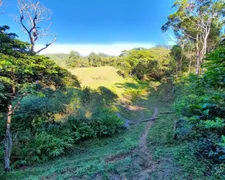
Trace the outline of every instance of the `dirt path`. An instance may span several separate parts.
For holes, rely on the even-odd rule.
[[[145,130],[140,139],[139,146],[139,150],[137,158],[136,159],[138,163],[139,161],[140,170],[138,174],[139,175],[134,178],[135,179],[141,180],[150,179],[152,175],[156,170],[157,172],[158,164],[159,166],[158,162],[154,161],[151,152],[149,152],[147,144],[147,138],[156,117],[158,113],[158,108],[155,107],[155,110],[153,116],[148,120],[150,120],[146,125],[146,126]]]
[[[147,148],[148,150],[147,145],[147,138],[149,131],[153,124],[154,120],[155,120],[158,113],[158,110],[155,106],[155,110],[153,115],[149,120],[149,121],[146,125],[145,131],[144,132],[140,139],[139,148],[140,148],[139,150],[144,153],[147,153],[148,152]]]
[[[112,156],[106,157],[105,160],[106,163],[113,163],[124,159],[130,156],[132,160],[133,163],[131,164],[129,168],[131,172],[133,178],[131,179],[135,179],[142,180],[150,178],[152,173],[157,170],[158,164],[158,163],[153,160],[151,152],[148,151],[147,140],[148,135],[151,128],[158,113],[158,108],[155,107],[154,113],[153,114],[151,118],[149,118],[144,131],[141,136],[137,147],[129,152],[117,154]],[[119,179],[124,179],[120,177],[120,178],[116,177]]]
[[[156,107],[154,113],[152,116],[148,121],[148,124],[147,122],[145,130],[140,139],[139,144],[137,148],[133,149],[129,152],[123,153],[118,154],[106,157],[105,160],[106,163],[110,163],[114,162],[119,161],[126,158],[126,157],[130,156],[135,153],[139,152],[143,153],[148,156],[149,156],[149,154],[147,146],[147,138],[149,131],[153,124],[154,120],[155,120],[158,113],[158,109]]]

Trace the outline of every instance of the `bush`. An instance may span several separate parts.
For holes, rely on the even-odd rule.
[[[112,112],[107,109],[103,109],[95,113],[94,113],[90,119],[77,119],[77,117],[71,116],[70,116],[68,121],[71,128],[75,135],[75,139],[78,140],[94,137],[99,137],[109,135],[109,136],[113,135],[119,131],[119,129],[121,129],[124,123],[123,122],[123,121]]]
[[[77,140],[89,138],[96,137],[96,132],[94,130],[89,124],[85,123],[81,123],[78,127],[76,127],[74,134],[75,135],[75,139]]]
[[[117,132],[118,132],[119,129],[123,127],[124,122],[117,116],[112,112],[111,112],[108,110],[103,110],[100,112],[97,113],[94,118],[97,118],[93,120],[92,125],[97,133],[98,136],[113,135]]]
[[[128,73],[124,72],[126,71],[118,70],[117,73],[118,75],[124,78],[125,78],[129,77]]]
[[[61,139],[59,136],[58,138],[56,134],[50,134],[45,131],[37,133],[33,136],[30,132],[28,132],[21,137],[15,142],[14,146],[16,146],[13,150],[12,158],[15,162],[14,166],[23,165],[30,165],[36,162],[40,163],[48,160],[54,157],[56,157],[64,153],[67,148],[72,147],[74,141],[73,138],[69,137],[62,136]]]
[[[74,89],[75,90],[66,89],[57,91],[53,91],[46,89],[42,93],[46,96],[26,96],[17,112],[13,117],[12,130],[13,128],[12,136],[14,140],[13,150],[12,152],[11,161],[14,167],[18,167],[27,165],[31,165],[35,163],[40,163],[61,155],[78,141],[103,136],[111,136],[118,132],[123,124],[122,120],[117,117],[114,112],[109,110],[114,104],[117,97],[115,94],[106,88],[100,87],[98,90],[92,90],[86,87],[84,90]],[[2,133],[5,128],[5,121],[0,121],[0,129]],[[58,113],[64,119],[57,120],[56,116]],[[0,142],[3,141],[4,134],[0,134]],[[3,157],[3,152],[0,152],[1,157]]]
[[[2,147],[0,150],[0,162],[3,162],[4,152]],[[0,146],[3,147],[3,143],[0,143]]]

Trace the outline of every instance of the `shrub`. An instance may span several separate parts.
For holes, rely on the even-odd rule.
[[[109,136],[113,135],[117,132],[118,132],[121,127],[122,129],[123,123],[123,121],[118,117],[114,113],[107,109],[102,109],[95,113],[89,118],[91,119],[79,119],[78,120],[76,116],[70,116],[68,120],[69,125],[74,133],[75,135],[75,139],[78,140],[94,137],[99,136],[104,136],[109,135]]]
[[[26,155],[25,162],[27,162],[29,164],[35,162],[42,162],[46,161],[51,158],[56,157],[64,153],[66,148],[71,147],[73,142],[72,138],[70,143],[70,141],[65,141],[64,139],[58,138],[56,136],[49,134],[46,132],[40,132],[42,133],[35,134],[35,135],[29,144],[26,144],[28,145],[24,147],[28,152],[27,157]]]
[[[184,117],[179,121],[178,125],[178,137],[183,139],[185,138],[193,141],[197,141],[196,149],[197,155],[206,158],[214,164],[217,163],[221,164],[225,159],[225,148],[224,144],[225,128],[225,102],[224,100],[225,94],[222,88],[218,88],[218,79],[209,78],[208,74],[206,74],[210,72],[208,70],[203,76],[198,78],[191,76],[184,84],[184,89],[183,93],[181,97],[177,99],[175,106],[176,110]],[[217,85],[215,85],[212,81],[215,81]],[[209,84],[209,79],[211,79],[211,81]],[[210,87],[210,84],[214,86]]]
[[[124,122],[117,116],[112,112],[109,112],[111,111],[104,109],[106,110],[103,110],[94,116],[96,116],[96,119],[93,120],[92,125],[97,133],[98,136],[113,135],[123,126]]]
[[[3,162],[4,152],[2,147],[0,150],[0,162]],[[3,143],[0,143],[0,146],[3,147]]]
[[[129,76],[125,71],[119,70],[117,72],[118,75],[124,78],[130,77]]]
[[[74,142],[73,135],[69,129],[62,129],[62,127],[56,127],[52,127],[46,131],[43,129],[37,132],[33,135],[30,130],[25,130],[27,131],[21,132],[24,134],[19,135],[14,143],[14,148],[12,154],[12,161],[14,162],[14,166],[17,167],[17,166],[30,165],[36,162],[40,163],[46,161],[50,159],[58,156],[64,153],[66,149],[71,148]]]
[[[75,139],[78,140],[82,139],[91,138],[96,136],[96,132],[94,130],[89,124],[85,123],[81,123],[75,130],[74,136],[75,134]]]
[[[183,116],[182,121],[180,120],[178,124],[178,137],[187,139],[190,141],[196,142],[195,144],[196,156],[207,159],[211,163],[214,165],[219,163],[219,167],[223,167],[225,159],[225,93],[224,89],[225,79],[225,70],[224,65],[225,61],[224,57],[225,49],[224,47],[220,47],[211,53],[207,55],[206,60],[205,66],[206,70],[202,76],[198,76],[192,75],[187,79],[182,82],[183,88],[183,93],[181,97],[176,101],[175,107],[179,113]],[[221,174],[220,169],[215,167],[213,174]]]

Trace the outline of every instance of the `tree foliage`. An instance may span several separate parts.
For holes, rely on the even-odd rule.
[[[204,158],[212,164],[212,168],[211,170],[216,172],[220,177],[224,176],[224,170],[222,173],[219,168],[224,165],[225,155],[224,136],[225,138],[225,103],[224,99],[225,95],[224,91],[225,79],[224,77],[225,73],[225,61],[224,56],[225,50],[223,46],[222,46],[209,53],[206,57],[204,67],[205,67],[205,71],[201,77],[199,77],[192,75],[182,83],[183,88],[183,92],[177,100],[175,106],[178,112],[180,112],[183,117],[179,122],[178,134],[180,139],[184,139],[195,144],[195,153],[198,158]]]
[[[224,18],[223,18],[225,6],[224,2],[220,0],[208,0],[204,1],[200,0],[191,1],[187,0],[176,0],[173,6],[178,10],[176,12],[168,16],[168,20],[165,25],[162,26],[162,30],[165,31],[172,27],[173,30],[180,43],[191,41],[195,44],[196,60],[195,64],[196,70],[196,74],[201,74],[201,64],[203,63],[203,59],[208,51],[215,47],[218,42],[218,38],[220,35],[220,31],[222,28],[224,22]]]
[[[0,109],[3,113],[7,113],[6,129],[5,140],[5,170],[8,171],[10,170],[10,157],[11,157],[13,141],[12,142],[11,125],[12,117],[20,106],[24,97],[28,96],[29,94],[33,94],[40,95],[42,89],[50,88],[55,90],[56,89],[63,88],[67,86],[79,86],[79,82],[77,80],[75,76],[73,76],[66,70],[61,68],[52,61],[47,58],[43,56],[32,56],[27,49],[27,44],[22,42],[16,38],[16,34],[5,32],[10,28],[4,25],[0,34],[2,38],[1,40],[0,59],[1,59],[0,64],[0,95],[1,109]]]

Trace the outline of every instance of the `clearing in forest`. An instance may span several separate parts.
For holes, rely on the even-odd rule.
[[[122,95],[126,88],[125,86],[119,86],[119,84],[124,84],[127,82],[134,82],[133,80],[129,79],[125,79],[116,72],[118,71],[116,68],[108,66],[104,66],[106,67],[96,67],[80,68],[70,69],[70,72],[75,75],[77,76],[83,87],[89,87],[93,89],[96,89],[101,86],[108,88],[119,95]]]

